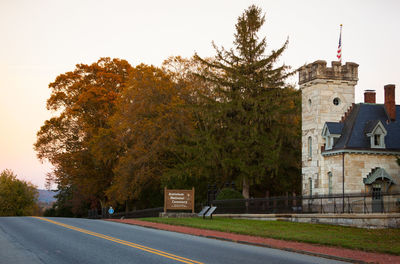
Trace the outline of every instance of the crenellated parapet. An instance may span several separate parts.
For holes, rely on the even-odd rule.
[[[314,62],[307,65],[303,66],[299,69],[299,83],[300,85],[311,81],[317,79],[343,80],[349,81],[353,81],[358,82],[358,64],[352,62],[348,62],[344,65],[337,61],[332,61],[331,67],[327,67],[327,61],[319,60]]]

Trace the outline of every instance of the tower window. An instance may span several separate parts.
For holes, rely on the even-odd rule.
[[[312,104],[312,100],[310,99],[308,99],[308,105],[311,106]]]
[[[340,99],[337,97],[333,99],[333,104],[337,106],[338,105],[340,104]]]
[[[316,177],[314,185],[315,188],[319,188],[319,181],[320,181],[319,177],[319,173],[316,173],[315,176],[316,176],[315,179]]]
[[[332,173],[330,172],[328,172],[328,194],[331,195],[332,193],[333,186],[332,181]]]
[[[308,138],[308,158],[311,159],[312,157],[312,138],[310,135]]]

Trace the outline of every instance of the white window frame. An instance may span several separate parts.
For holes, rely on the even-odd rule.
[[[308,159],[312,159],[312,138],[310,135],[308,138],[308,147],[307,145],[308,149],[307,147],[308,151]]]
[[[339,134],[331,134],[326,124],[325,124],[322,132],[322,136],[325,140],[325,150],[331,150],[333,147],[335,138],[340,138],[341,135]]]
[[[379,121],[372,131],[372,132],[367,134],[368,137],[370,137],[370,144],[371,148],[379,148],[381,149],[386,148],[385,143],[385,137],[387,134],[387,132],[381,121]],[[376,135],[377,136],[379,136],[379,143],[377,144],[375,144]]]

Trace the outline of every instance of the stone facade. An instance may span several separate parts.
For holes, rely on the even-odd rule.
[[[322,174],[326,174],[326,177],[321,177],[321,181],[319,185],[320,188],[315,190],[316,194],[320,190],[321,193],[325,193],[325,189],[329,191],[329,180],[328,173],[330,172],[332,176],[332,193],[342,193],[343,185],[343,160],[344,160],[344,170],[345,193],[356,193],[363,192],[370,193],[371,186],[363,184],[363,180],[370,173],[372,168],[380,167],[384,169],[388,174],[393,176],[394,181],[398,183],[400,182],[400,168],[396,161],[396,156],[392,155],[363,154],[355,153],[344,153],[344,158],[343,159],[343,153],[339,155],[325,156],[324,159],[325,168],[321,168]],[[400,192],[400,185],[392,185],[390,190],[393,192]]]
[[[321,154],[321,149],[324,144],[324,141],[321,135],[325,122],[330,121],[340,121],[345,112],[349,109],[354,101],[354,87],[357,83],[358,79],[358,65],[354,63],[347,63],[343,66],[338,62],[332,62],[332,67],[326,67],[326,61],[317,61],[299,69],[299,82],[302,93],[302,164],[303,186],[303,194],[307,195],[310,194],[310,182],[312,182],[312,188],[318,193],[325,193],[319,186],[319,182],[327,182],[320,176],[325,173],[320,169],[324,167],[324,160]]]
[[[354,106],[354,93],[358,78],[358,64],[347,62],[344,66],[339,62],[332,62],[332,67],[327,67],[325,61],[317,61],[299,69],[299,82],[302,93],[302,189],[303,195],[320,195],[339,194],[346,193],[372,192],[373,184],[364,184],[367,177],[375,168],[381,168],[390,176],[392,181],[376,180],[375,185],[379,184],[382,192],[400,192],[400,166],[395,162],[400,153],[398,149],[387,151],[384,146],[378,149],[350,149],[345,146],[341,149],[325,151],[326,142],[322,135],[323,128],[326,122],[344,122],[353,109],[357,108],[358,104]],[[389,117],[388,123],[396,120],[396,106],[394,100],[394,85],[386,85],[385,90],[385,107]],[[375,92],[369,89],[366,93],[367,103],[375,104]]]

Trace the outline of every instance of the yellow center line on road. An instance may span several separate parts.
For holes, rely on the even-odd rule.
[[[138,244],[123,240],[98,233],[83,229],[65,224],[41,217],[33,217],[35,218],[55,224],[60,226],[93,236],[101,238],[121,244],[134,248],[147,252],[161,256],[178,261],[183,263],[192,264],[202,264],[204,263],[196,261],[186,258],[182,257],[169,253],[159,250],[148,247]]]

